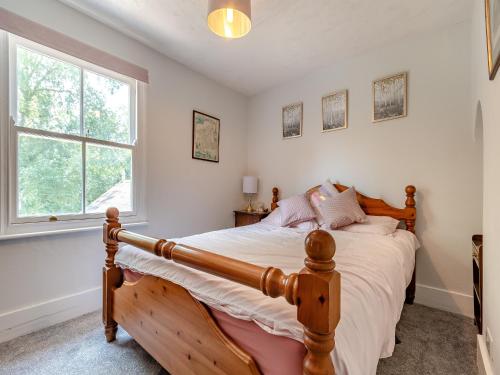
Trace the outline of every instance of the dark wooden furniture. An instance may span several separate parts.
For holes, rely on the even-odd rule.
[[[477,234],[472,236],[472,256],[473,278],[473,288],[474,310],[474,319],[475,323],[478,328],[479,334],[482,334],[482,304],[483,276],[482,272],[483,266],[483,235]]]
[[[236,210],[234,211],[235,217],[235,227],[245,226],[248,225],[254,224],[259,222],[269,214],[268,212],[250,212],[242,210]]]
[[[118,210],[110,207],[106,212],[106,221],[103,227],[103,238],[107,255],[103,269],[103,320],[107,342],[115,341],[118,323],[171,374],[229,374],[255,375],[261,374],[254,360],[240,348],[221,330],[204,305],[192,297],[188,291],[176,284],[151,275],[145,275],[135,282],[124,281],[123,272],[114,262],[119,243],[126,243],[176,263],[260,290],[263,294],[272,298],[283,297],[289,303],[297,307],[297,320],[304,326],[304,344],[307,350],[303,363],[303,373],[307,375],[335,375],[331,354],[335,346],[335,330],[340,319],[340,275],[335,269],[334,257],[336,249],[334,238],[327,232],[320,229],[310,232],[305,240],[305,266],[297,273],[286,274],[278,268],[258,266],[164,239],[157,239],[130,232],[121,227]],[[406,188],[406,208],[400,209],[389,206],[383,201],[358,194],[358,199],[366,214],[390,216],[406,222],[407,230],[414,231],[416,214],[413,185]],[[279,190],[273,188],[273,209],[277,207]],[[336,185],[338,190],[343,191],[348,187]]]

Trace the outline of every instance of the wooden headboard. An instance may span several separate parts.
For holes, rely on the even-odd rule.
[[[389,216],[405,222],[406,230],[415,233],[416,207],[415,197],[416,189],[413,185],[408,185],[405,189],[406,197],[405,204],[405,208],[396,208],[389,205],[383,200],[369,197],[357,192],[357,198],[360,205],[367,215],[382,216]],[[271,206],[271,211],[278,207],[279,195],[279,189],[275,186],[272,191],[273,195]],[[333,184],[340,193],[349,188],[349,187],[339,184]],[[316,190],[320,188],[320,184],[310,189],[305,193],[309,195]]]

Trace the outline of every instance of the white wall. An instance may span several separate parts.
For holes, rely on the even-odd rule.
[[[150,81],[147,91],[146,125],[147,207],[150,226],[141,230],[159,236],[178,236],[225,227],[232,225],[232,210],[242,204],[241,177],[246,169],[246,134],[247,98],[221,86],[131,39],[54,0],[33,1],[27,0],[0,0],[0,6],[149,69]],[[0,241],[0,341],[97,308],[100,304],[101,269],[104,256],[100,230],[77,234],[50,236],[18,240]],[[192,113],[194,108],[221,118],[220,164],[191,160]]]
[[[302,192],[329,177],[344,184],[356,186],[363,193],[384,199],[389,203],[399,207],[404,205],[404,186],[414,184],[417,189],[417,235],[423,245],[417,256],[417,301],[434,306],[468,315],[472,315],[472,300],[470,240],[471,234],[481,231],[481,144],[474,141],[470,107],[470,24],[464,22],[449,29],[399,42],[314,72],[302,78],[253,97],[250,106],[248,160],[250,172],[259,176],[262,184],[260,200],[269,203],[272,186],[279,186],[284,197]],[[405,118],[371,125],[371,83],[373,79],[402,71],[409,71],[409,115]],[[321,96],[344,87],[349,90],[349,129],[321,134]],[[283,105],[303,100],[304,108],[303,137],[286,140],[281,140],[281,109]]]
[[[499,119],[499,106],[493,106],[494,95],[498,93],[498,80],[488,84],[484,71],[484,43],[472,43],[477,61],[470,67],[470,25],[462,24],[441,32],[406,40],[323,69],[257,96],[250,100],[203,77],[150,49],[55,1],[0,0],[1,6],[149,69],[151,82],[147,94],[147,208],[150,225],[141,231],[159,236],[179,236],[232,225],[232,210],[241,204],[241,176],[248,171],[261,177],[261,200],[269,204],[272,186],[279,185],[284,196],[303,191],[329,177],[346,184],[353,184],[364,193],[381,197],[398,207],[404,203],[404,185],[416,184],[418,208],[417,233],[423,245],[418,255],[417,299],[425,303],[466,314],[471,314],[470,234],[481,231],[481,143],[475,140],[471,104],[471,70],[480,83],[474,92],[482,97],[485,126],[485,232],[491,249],[500,241],[494,230],[494,213],[500,202],[494,193],[497,152],[493,145],[500,135],[493,123]],[[0,242],[0,341],[94,309],[99,305],[101,269],[104,256],[100,231]],[[398,71],[409,71],[409,117],[372,126],[370,121],[371,80]],[[191,160],[191,117],[194,107],[221,118],[221,162],[217,164]],[[349,88],[349,129],[321,135],[321,96],[333,90]],[[304,136],[283,142],[280,127],[282,105],[300,100],[304,101]],[[487,318],[496,338],[500,338],[500,327],[491,318],[500,308],[499,299],[493,300],[494,268],[500,264],[491,250],[485,294]],[[482,32],[477,10],[473,30],[474,39]]]
[[[499,227],[500,197],[498,191],[500,184],[500,171],[499,167],[500,155],[500,72],[494,81],[489,81],[488,75],[484,10],[484,2],[479,1],[475,3],[473,15],[472,34],[472,62],[471,66],[472,86],[472,94],[471,109],[475,114],[480,107],[478,123],[482,123],[484,142],[484,199],[483,212],[484,244],[483,309],[483,335],[488,327],[494,340],[491,347],[492,363],[496,370],[500,372],[500,323],[499,319],[500,313],[500,295],[499,291],[500,277],[500,231]]]

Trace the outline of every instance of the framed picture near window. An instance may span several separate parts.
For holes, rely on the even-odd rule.
[[[326,132],[343,129],[347,128],[347,107],[348,95],[347,90],[340,90],[327,95],[322,98],[322,131]]]
[[[220,129],[220,120],[209,115],[193,110],[193,123],[192,146],[192,158],[202,160],[213,162],[219,162],[219,151]]]
[[[373,103],[372,122],[376,123],[377,122],[395,119],[407,116],[407,73],[403,72],[376,80],[373,83]]]
[[[303,106],[302,102],[298,103],[290,104],[282,108],[282,133],[283,139],[288,139],[302,136],[303,110]]]
[[[488,67],[490,80],[494,79],[499,68],[500,64],[500,0],[485,0],[486,31],[487,39]]]

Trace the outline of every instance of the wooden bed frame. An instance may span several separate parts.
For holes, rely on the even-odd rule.
[[[340,274],[334,270],[335,241],[328,232],[321,230],[312,231],[305,239],[305,267],[298,273],[284,274],[282,270],[272,267],[262,267],[163,239],[156,239],[133,233],[122,228],[118,218],[120,212],[115,208],[109,208],[106,213],[106,222],[103,227],[103,237],[107,254],[103,271],[103,320],[107,342],[115,341],[118,323],[171,374],[261,374],[254,360],[223,333],[205,306],[190,295],[184,288],[166,280],[145,274],[136,282],[125,281],[122,270],[114,262],[119,242],[126,243],[177,263],[251,287],[272,298],[283,297],[291,304],[297,306],[297,320],[304,325],[304,344],[307,350],[303,363],[303,373],[309,375],[336,374],[330,354],[335,345],[334,337],[335,329],[340,319]],[[414,232],[416,215],[414,196],[416,189],[409,185],[406,189],[406,206],[403,210],[391,207],[382,200],[370,198],[358,193],[359,203],[367,214],[390,216],[405,222],[407,230]],[[277,207],[279,190],[273,187],[272,210]],[[414,276],[406,295],[413,302],[414,292]],[[337,184],[336,187],[340,192],[348,188]]]

